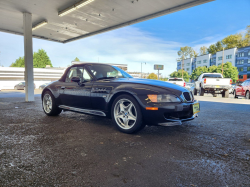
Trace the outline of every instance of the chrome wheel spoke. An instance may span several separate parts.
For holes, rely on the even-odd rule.
[[[52,99],[50,95],[49,94],[45,94],[43,98],[43,106],[44,110],[46,113],[50,113],[52,109]]]
[[[120,99],[116,104],[114,108],[114,117],[117,124],[119,126],[124,129],[128,129],[132,128],[135,124],[136,123],[137,115],[136,109],[134,105],[130,100],[126,99]]]

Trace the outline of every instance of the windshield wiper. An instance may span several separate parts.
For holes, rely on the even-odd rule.
[[[97,80],[106,79],[110,79],[115,78],[117,77],[102,77],[97,79]]]

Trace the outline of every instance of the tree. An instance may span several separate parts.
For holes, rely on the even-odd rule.
[[[158,80],[164,81],[168,81],[168,78],[164,77],[165,78],[161,78]]]
[[[184,47],[180,47],[180,49],[177,53],[179,57],[180,58],[176,60],[179,61],[189,58],[187,57],[191,58],[195,56],[194,52],[196,52],[191,48],[193,47],[186,46]]]
[[[204,55],[207,54],[207,49],[209,49],[205,46],[201,46],[203,47],[200,47],[200,55]]]
[[[152,74],[148,74],[150,75],[146,78],[148,79],[152,79],[157,80],[158,78],[158,76],[154,73],[150,73]]]
[[[209,46],[207,50],[207,53],[214,54],[217,52],[217,49],[215,44],[213,44]]]
[[[77,57],[73,60],[77,62],[80,61]]]
[[[206,73],[209,72],[207,67],[205,66],[200,66],[196,68],[192,73],[190,77],[192,80],[196,80],[202,73]]]
[[[210,66],[208,69],[208,72],[213,73],[221,73],[220,68],[219,70],[218,66],[212,65],[214,66]]]
[[[180,70],[172,72],[170,75],[171,78],[182,78],[182,69],[180,69]],[[183,70],[183,78],[186,82],[190,82],[189,81],[190,76],[189,76],[188,72]]]
[[[44,68],[47,66],[45,65],[50,65],[50,67],[53,67],[49,58],[46,52],[44,51],[46,50],[40,49],[39,48],[38,52],[34,52],[33,57],[33,67],[36,68]]]
[[[223,64],[223,77],[226,78],[231,78],[233,81],[234,83],[237,79],[238,81],[238,72],[239,74],[237,67],[234,67],[231,62],[227,62]],[[219,65],[218,67],[219,73],[222,73],[222,65]]]
[[[221,41],[219,41],[215,44],[216,46],[216,50],[218,51],[222,51],[223,49],[223,45]]]
[[[16,59],[16,61],[9,66],[11,67],[25,67],[24,57],[18,57],[20,58]]]
[[[39,49],[38,52],[34,52],[33,57],[33,67],[36,68],[45,68],[47,64],[48,66],[49,64],[52,68],[53,67],[49,58],[47,54],[44,49]],[[15,62],[10,65],[10,67],[25,67],[24,57],[19,57]]]

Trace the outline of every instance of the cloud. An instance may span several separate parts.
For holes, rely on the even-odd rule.
[[[106,63],[119,63],[128,64],[128,71],[141,71],[141,62],[147,62],[143,66],[143,72],[154,72],[153,67],[154,64],[163,64],[165,68],[162,72],[164,76],[168,76],[172,72],[176,70],[176,65],[177,51],[181,45],[180,43],[172,41],[166,41],[160,38],[153,36],[149,33],[132,26],[124,28],[98,35],[76,41],[71,43],[63,44],[36,39],[33,39],[34,52],[41,48],[47,52],[52,62],[53,66],[59,67],[70,65],[72,60],[77,56],[81,61],[96,62],[98,61]],[[12,55],[7,58],[6,56],[5,66],[9,66],[13,62],[20,56],[23,56],[23,38],[24,37],[2,33],[0,35],[1,38],[8,38],[1,44],[0,49],[7,45],[10,51],[4,50],[10,55],[11,50]]]

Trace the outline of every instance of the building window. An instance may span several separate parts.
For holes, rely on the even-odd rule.
[[[203,60],[203,63],[207,63],[207,60]]]
[[[218,57],[219,62],[221,59],[222,61],[222,56]]]
[[[250,59],[248,59],[248,63],[250,64]]]
[[[250,78],[250,74],[247,74],[247,78]]]
[[[237,69],[239,70],[237,71],[242,72],[243,71],[243,67],[241,67]]]
[[[221,65],[221,63],[218,63],[218,65]]]
[[[250,56],[250,50],[248,53],[248,56]]]
[[[189,68],[185,69],[188,71],[189,71]]]
[[[231,59],[232,57],[232,55],[226,55],[226,59]]]
[[[238,53],[238,57],[244,57],[244,52],[240,53]]]
[[[190,66],[190,63],[187,63],[186,66]]]
[[[197,61],[197,64],[201,64],[201,61]]]
[[[250,71],[250,67],[247,67],[247,71]]]
[[[244,60],[237,60],[237,64],[244,64]]]
[[[243,79],[243,75],[239,75],[239,79]]]

